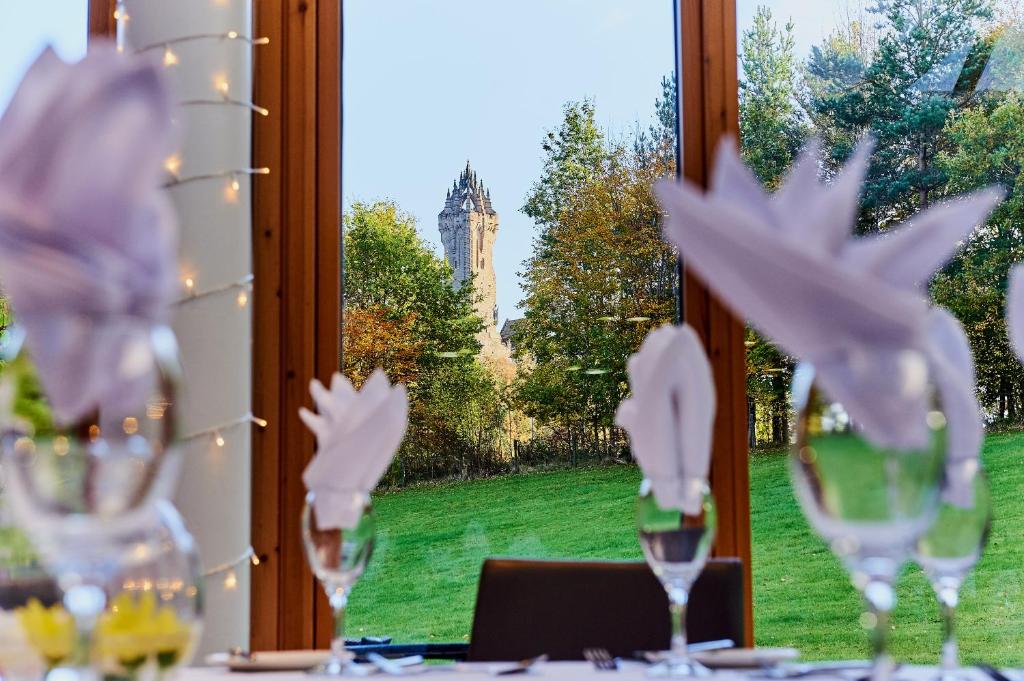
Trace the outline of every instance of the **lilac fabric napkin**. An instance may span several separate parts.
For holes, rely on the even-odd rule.
[[[930,371],[941,397],[943,410],[947,418],[946,441],[946,485],[944,491],[944,500],[962,507],[969,507],[973,502],[973,481],[980,466],[979,455],[984,436],[982,415],[975,388],[975,367],[969,342],[960,322],[945,308],[935,307],[930,311],[927,322],[927,354]]]
[[[707,282],[730,307],[791,354],[816,365],[816,377],[832,397],[842,403],[876,445],[897,448],[922,448],[929,437],[925,415],[930,408],[927,384],[929,306],[923,291],[932,273],[945,262],[1002,197],[1000,190],[988,189],[923,211],[902,227],[872,237],[850,238],[871,146],[863,142],[830,186],[818,183],[818,146],[811,143],[798,160],[782,188],[770,197],[743,164],[731,140],[719,146],[711,190],[706,193],[692,184],[663,180],[654,188],[668,216],[663,233],[684,255],[688,266]],[[949,419],[967,418],[959,414],[946,414]]]
[[[632,396],[621,403],[616,413],[616,423],[628,432],[633,454],[644,474],[651,482],[656,501],[661,508],[679,510],[691,516],[700,513],[709,470],[716,401],[712,372],[700,340],[690,326],[665,325],[648,334],[639,351],[630,357],[627,365]]]
[[[408,403],[404,385],[392,386],[384,372],[377,369],[358,392],[340,372],[333,375],[330,390],[314,378],[309,388],[317,407],[318,415],[302,407],[299,416],[317,438],[317,452],[303,473],[303,481],[314,494],[314,507],[318,526],[322,529],[351,528],[357,524],[362,512],[365,498],[375,487],[391,462],[401,443],[407,427]]]
[[[149,398],[154,380],[147,333],[151,324],[166,321],[175,288],[177,231],[171,208],[160,187],[164,159],[173,151],[172,98],[159,67],[150,61],[119,54],[112,44],[91,44],[88,56],[75,65],[64,64],[49,48],[30,67],[0,121],[0,281],[13,306],[17,322],[26,330],[26,341],[58,423],[69,424],[94,411],[131,413]]]
[[[1019,360],[1024,363],[1024,264],[1019,264],[1011,268],[1009,275],[1008,290],[1006,304],[1006,323],[1008,335],[1013,349]]]

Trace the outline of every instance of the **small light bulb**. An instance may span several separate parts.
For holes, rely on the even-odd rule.
[[[236,203],[238,200],[238,195],[240,188],[240,184],[237,179],[233,179],[225,186],[224,193],[224,198],[227,203]]]
[[[250,558],[251,564],[254,566],[259,566],[261,562],[260,558],[255,554],[253,554]]]
[[[236,31],[231,31],[227,32],[226,37],[231,40],[235,40],[238,39],[239,35]]]
[[[100,427],[95,424],[89,426],[88,431],[88,436],[91,442],[96,442],[100,438],[101,432]]]
[[[252,420],[258,427],[262,428],[266,428],[268,425],[268,421],[262,418],[257,417],[253,417]]]
[[[237,299],[237,303],[240,308],[244,308],[248,302],[248,296],[247,292],[243,290],[238,294]]]
[[[217,92],[226,97],[228,96],[230,90],[230,86],[225,74],[216,74],[214,77],[214,87]]]
[[[164,163],[165,170],[176,178],[179,174],[182,162],[181,158],[178,154],[174,154],[166,159]]]
[[[253,110],[260,115],[265,116],[263,117],[268,117],[270,113],[268,109],[257,105],[253,105]]]
[[[227,573],[225,577],[223,585],[226,590],[232,590],[236,589],[238,585],[238,581],[237,576],[233,570]]]
[[[129,435],[135,435],[138,431],[138,420],[134,417],[127,417],[123,420],[122,427],[125,433]]]
[[[225,445],[225,440],[221,434],[217,432],[214,442],[218,448],[223,448]]]
[[[165,50],[163,58],[163,64],[167,67],[173,66],[178,64],[179,60],[176,54],[168,47]]]
[[[256,39],[251,43],[254,45],[266,45],[270,44],[270,37],[261,37]]]
[[[195,280],[191,277],[186,277],[184,281],[184,285],[189,293],[194,293],[195,285]]]

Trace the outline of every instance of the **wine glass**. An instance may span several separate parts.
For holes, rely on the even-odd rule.
[[[851,581],[863,596],[868,611],[861,616],[861,624],[871,632],[873,659],[871,678],[875,681],[890,679],[894,666],[888,654],[886,636],[896,599],[894,584],[916,541],[926,532],[936,516],[942,480],[945,445],[945,417],[935,409],[926,413],[927,443],[919,449],[891,449],[874,445],[842,405],[830,399],[814,382],[814,367],[801,363],[793,377],[793,399],[798,411],[797,444],[791,457],[791,473],[797,496],[808,522],[829,545],[851,575]],[[920,390],[934,394],[927,381],[917,381]]]
[[[990,491],[984,472],[980,468],[975,471],[970,483],[973,494],[968,506],[960,506],[944,501],[932,526],[917,542],[914,548],[914,558],[924,571],[935,593],[940,606],[943,623],[943,641],[941,655],[939,681],[957,681],[968,678],[970,674],[962,674],[959,666],[958,649],[954,626],[954,617],[962,584],[979,559],[990,528],[992,504]]]
[[[354,654],[346,649],[344,631],[344,614],[350,591],[363,573],[374,549],[376,522],[370,497],[364,494],[362,514],[351,528],[321,529],[318,525],[314,506],[315,496],[313,492],[308,492],[301,517],[303,540],[308,563],[325,591],[334,616],[334,630],[331,645],[331,658],[311,671],[314,673],[333,676],[364,676],[370,672],[356,663]]]
[[[647,562],[666,590],[669,599],[672,634],[670,648],[664,660],[650,669],[650,675],[676,677],[711,675],[710,671],[688,655],[685,627],[686,611],[690,588],[702,571],[709,555],[716,531],[716,508],[709,489],[705,483],[701,490],[701,511],[695,515],[689,515],[679,510],[662,508],[655,497],[650,480],[644,479],[641,483],[637,505],[637,519],[639,538]]]

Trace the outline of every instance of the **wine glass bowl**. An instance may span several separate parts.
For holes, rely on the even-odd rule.
[[[345,648],[344,628],[344,613],[350,591],[362,575],[372,555],[375,543],[376,521],[369,495],[365,495],[361,514],[352,528],[321,528],[317,522],[314,493],[309,491],[301,514],[302,534],[306,557],[311,569],[324,589],[333,612],[335,625],[330,659],[313,670],[314,673],[335,676],[362,676],[368,672],[355,663],[355,656]]]
[[[672,627],[670,650],[661,662],[650,669],[650,675],[678,677],[710,675],[710,671],[688,656],[685,628],[686,609],[690,588],[702,571],[709,556],[716,532],[716,510],[713,498],[706,484],[700,490],[700,511],[695,514],[660,506],[654,495],[651,482],[645,479],[641,484],[636,508],[638,535],[647,563],[666,590],[669,598]]]
[[[832,399],[814,383],[814,368],[805,364],[798,366],[793,385],[793,399],[798,412],[797,441],[790,460],[791,475],[798,500],[808,522],[844,564],[869,609],[860,620],[871,631],[874,656],[873,679],[880,681],[888,677],[893,667],[886,650],[888,618],[895,605],[894,583],[916,540],[924,534],[935,519],[940,497],[945,455],[945,417],[935,408],[927,413],[927,442],[918,449],[895,449],[875,445],[842,405]]]

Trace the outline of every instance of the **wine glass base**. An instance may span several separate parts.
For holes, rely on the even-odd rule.
[[[712,671],[692,658],[667,658],[649,667],[646,674],[652,678],[677,678],[700,677],[711,677]]]
[[[334,658],[326,661],[308,670],[306,674],[317,676],[340,677],[364,677],[370,675],[374,670],[373,665],[362,665],[357,663],[353,660],[346,660]]]

